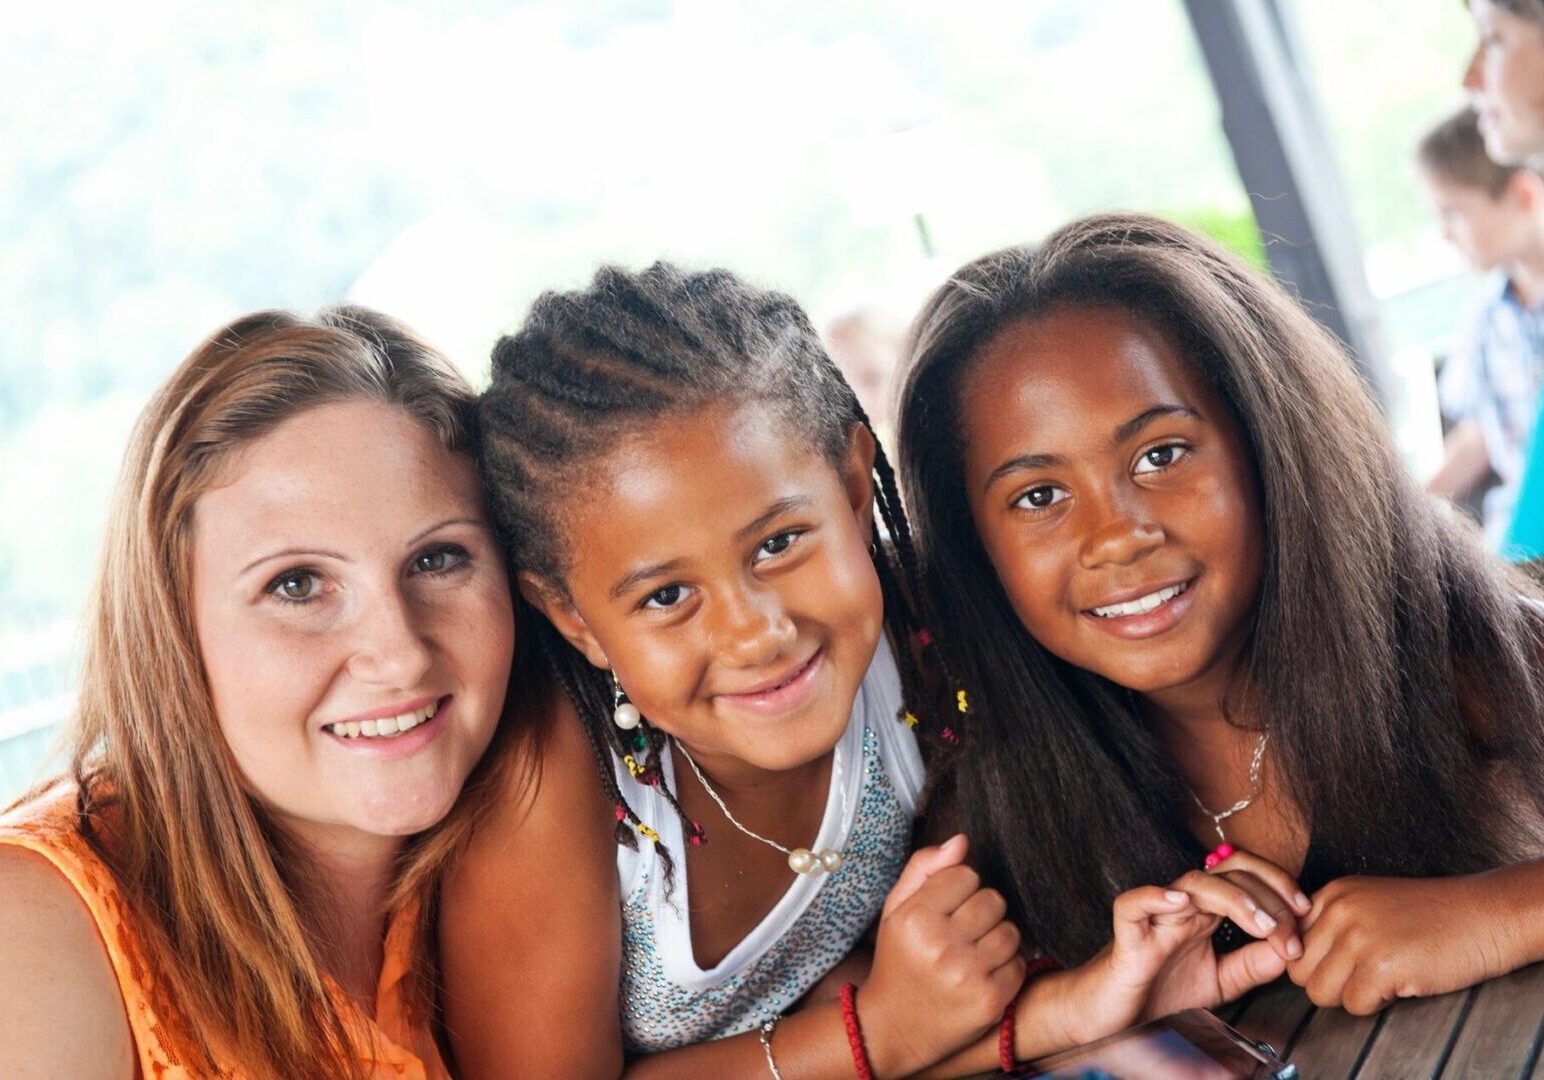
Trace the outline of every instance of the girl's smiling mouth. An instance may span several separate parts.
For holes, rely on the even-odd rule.
[[[819,674],[826,665],[826,648],[822,646],[790,673],[766,682],[759,688],[748,692],[716,694],[716,699],[737,708],[752,710],[764,714],[778,714],[790,711],[804,705],[814,692]]]
[[[1081,614],[1090,619],[1101,629],[1118,637],[1130,639],[1146,638],[1169,630],[1183,618],[1193,604],[1192,587],[1198,578],[1193,578],[1150,589],[1129,598],[1082,610]]]

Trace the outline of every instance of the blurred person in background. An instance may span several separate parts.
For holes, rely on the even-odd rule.
[[[828,322],[823,336],[831,357],[848,381],[881,440],[887,447],[893,447],[893,408],[892,377],[900,359],[905,331],[904,321],[877,304],[867,303],[849,308]]]
[[[1419,143],[1417,159],[1421,180],[1448,239],[1475,270],[1493,274],[1460,342],[1442,369],[1438,387],[1444,415],[1454,423],[1446,442],[1445,462],[1426,485],[1433,492],[1455,500],[1468,495],[1493,469],[1500,481],[1483,496],[1483,519],[1489,546],[1499,549],[1511,522],[1544,380],[1544,178],[1528,167],[1498,164],[1487,155],[1477,112],[1468,105],[1433,128]]]
[[[1498,161],[1514,164],[1544,160],[1544,0],[1468,0],[1479,38],[1461,84],[1472,93],[1488,155]],[[1528,453],[1504,548],[1509,556],[1521,559],[1544,557],[1544,449],[1536,439]]]

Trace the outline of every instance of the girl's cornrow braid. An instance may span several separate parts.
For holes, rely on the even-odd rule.
[[[876,500],[882,518],[901,563],[907,590],[912,599],[906,608],[925,616],[930,614],[922,584],[919,561],[916,557],[909,524],[894,473],[879,437],[870,418],[849,387],[848,392],[850,407],[875,443],[875,456],[873,470],[880,482]]]
[[[895,656],[901,680],[902,706],[897,718],[911,727],[926,730],[934,728],[932,710],[927,707],[923,681],[908,640],[896,643]],[[898,610],[904,604],[891,561],[883,548],[877,548],[875,562],[887,611]]]
[[[665,778],[663,770],[663,756],[667,740],[666,736],[656,728],[650,727],[648,735],[651,753],[649,768],[653,778],[650,782],[658,789],[677,814],[687,843],[697,847],[706,842],[706,832],[700,823],[690,817],[681,805],[675,792]]]
[[[706,832],[702,825],[687,814],[662,774],[657,787],[676,813],[681,823],[684,837],[687,843],[692,846],[701,846],[707,843]]]
[[[962,716],[969,712],[966,691],[954,674],[941,647],[933,639],[933,629],[940,624],[925,584],[894,471],[864,409],[854,401],[857,414],[874,437],[876,448],[874,470],[880,481],[878,506],[891,536],[892,546],[901,565],[907,593],[903,609],[912,617],[913,629],[921,629],[923,648],[936,660],[955,705],[955,711]],[[947,718],[939,723],[939,734],[947,743],[957,743],[960,736]],[[903,664],[911,666],[917,683],[922,681],[908,649]]]
[[[927,626],[918,616],[917,603],[921,598],[920,581],[909,581],[910,588],[903,588],[896,580],[892,552],[901,543],[910,551],[909,527],[883,446],[866,412],[849,389],[850,406],[873,439],[876,451],[874,470],[880,480],[876,503],[886,530],[894,543],[888,544],[875,532],[874,541],[875,561],[879,574],[887,612],[897,613],[905,636],[896,649],[898,669],[901,675],[903,704],[901,719],[913,727],[942,729],[945,725],[924,723],[933,719],[922,677],[911,648],[910,637]]]
[[[690,837],[692,823],[685,815],[665,779],[662,767],[662,756],[666,738],[663,732],[645,721],[634,732],[635,736],[642,735],[637,741],[642,744],[638,749],[649,751],[640,778],[661,792],[682,823],[683,835]],[[639,830],[651,840],[660,858],[663,870],[663,881],[667,895],[673,890],[675,865],[673,857],[657,831],[643,824]],[[620,737],[621,732],[611,725]]]
[[[894,473],[882,446],[878,446],[875,459],[875,471],[880,480],[882,497],[880,503],[887,525],[891,532],[892,543],[901,565],[907,589],[924,625],[936,625],[937,621],[926,591],[909,524]]]
[[[968,710],[964,705],[964,689],[954,674],[942,649],[931,637],[940,623],[929,592],[926,588],[907,519],[905,515],[893,470],[881,447],[876,456],[875,467],[880,479],[886,502],[895,505],[895,525],[891,526],[895,551],[902,566],[906,582],[920,616],[921,627],[929,633],[923,645],[935,659],[959,706],[958,711],[963,714]]]
[[[603,791],[610,803],[616,808],[617,818],[613,831],[615,842],[632,850],[638,850],[633,826],[639,823],[638,817],[621,792],[616,780],[612,760],[597,735],[594,724],[589,719],[591,713],[572,673],[544,642],[542,647],[549,668],[574,706],[597,767]]]

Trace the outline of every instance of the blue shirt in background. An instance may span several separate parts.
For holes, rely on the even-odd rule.
[[[1540,412],[1540,392],[1544,382],[1544,303],[1530,310],[1521,303],[1504,273],[1496,272],[1471,320],[1466,338],[1442,368],[1437,385],[1442,411],[1453,423],[1472,418],[1482,431],[1489,460],[1500,482],[1484,496],[1482,508],[1486,538],[1493,549],[1503,548],[1516,513],[1534,427]]]

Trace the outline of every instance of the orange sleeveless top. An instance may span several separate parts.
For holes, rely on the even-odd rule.
[[[196,1080],[207,1075],[182,1063],[176,1041],[167,1035],[187,1022],[153,992],[158,974],[135,929],[135,919],[112,873],[75,828],[75,788],[63,784],[0,817],[0,845],[24,848],[45,857],[73,887],[88,909],[114,969],[135,1046],[140,1074],[146,1080]],[[357,1046],[368,1048],[360,1060],[371,1080],[448,1080],[449,1075],[429,1030],[409,1024],[400,990],[408,970],[414,910],[400,912],[388,926],[374,1018],[367,1017],[342,991],[334,991],[338,1004]],[[220,1061],[218,1076],[231,1080],[245,1080],[267,1075],[234,1062]]]

